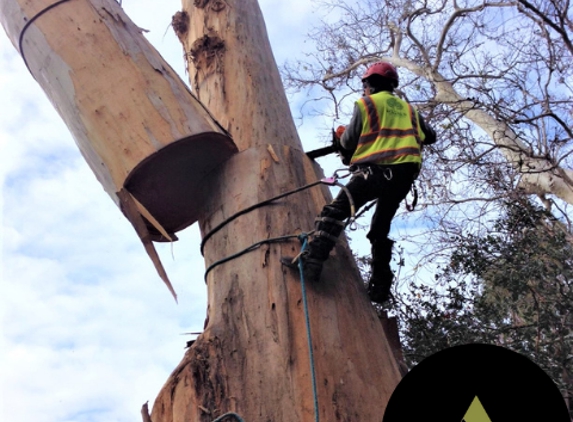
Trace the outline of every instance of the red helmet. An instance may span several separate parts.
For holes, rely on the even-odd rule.
[[[399,83],[399,79],[398,74],[396,68],[392,64],[385,62],[376,62],[369,67],[366,71],[362,78],[362,81],[375,74],[391,80],[395,82],[395,87],[397,87]]]

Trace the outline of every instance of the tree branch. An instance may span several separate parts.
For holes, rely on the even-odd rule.
[[[543,13],[532,4],[526,0],[516,0],[526,8],[532,12],[537,16],[545,23],[557,32],[561,37],[569,50],[573,55],[573,44],[569,38],[565,30],[561,28],[547,17],[546,14]],[[563,13],[567,13],[566,9]]]
[[[444,26],[439,40],[436,45],[436,58],[432,70],[435,71],[439,68],[438,67],[441,62],[442,56],[444,49],[444,44],[448,33],[453,25],[457,19],[466,15],[474,12],[481,11],[487,7],[510,7],[512,4],[502,3],[490,3],[484,2],[482,5],[471,8],[460,9],[456,9],[452,14]]]

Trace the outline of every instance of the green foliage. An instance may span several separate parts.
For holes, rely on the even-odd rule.
[[[548,373],[559,387],[573,410],[573,246],[570,232],[550,214],[523,199],[505,204],[505,214],[496,221],[488,234],[482,236],[468,235],[453,238],[455,249],[446,268],[442,268],[436,278],[436,285],[431,287],[411,284],[403,293],[397,293],[396,310],[400,315],[403,350],[408,366],[413,366],[424,358],[447,347],[473,342],[477,342],[500,345],[528,356]]]

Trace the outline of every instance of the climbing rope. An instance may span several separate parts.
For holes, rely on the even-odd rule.
[[[29,20],[24,26],[21,31],[19,35],[18,46],[19,51],[29,72],[33,75],[23,50],[23,41],[24,35],[26,31],[34,21],[47,12],[52,9],[70,0],[61,0],[48,6],[40,11]]]
[[[275,201],[310,188],[322,184],[330,186],[337,186],[344,190],[349,199],[351,211],[350,219],[353,220],[355,213],[355,207],[354,202],[350,193],[346,187],[338,182],[338,179],[348,177],[351,173],[343,176],[339,176],[338,173],[344,171],[349,171],[346,169],[338,169],[331,177],[322,179],[303,186],[260,202],[241,210],[224,220],[208,232],[202,239],[200,247],[201,254],[204,255],[204,248],[207,241],[216,233],[226,225],[240,216],[250,212],[256,209],[267,205]]]
[[[204,247],[208,239],[210,239],[212,236],[226,225],[240,216],[245,214],[256,209],[269,204],[277,200],[301,191],[315,186],[319,184],[324,183],[322,180],[319,180],[296,189],[274,197],[253,205],[238,212],[223,221],[206,234],[202,240],[200,247],[201,254],[204,255]]]
[[[261,207],[269,204],[277,200],[320,184],[324,184],[330,186],[338,186],[344,191],[348,198],[350,206],[350,216],[345,224],[345,227],[353,223],[357,217],[355,211],[355,205],[352,196],[349,191],[345,186],[338,182],[338,179],[347,177],[352,173],[346,169],[338,169],[331,177],[322,179],[258,203],[242,210],[236,213],[224,220],[205,235],[201,242],[200,251],[204,256],[204,247],[208,239],[221,229],[226,225],[240,216]],[[263,240],[252,245],[236,253],[215,262],[208,267],[205,272],[204,277],[205,282],[207,282],[207,276],[214,268],[224,263],[241,256],[259,247],[264,244],[277,243],[297,237],[299,235],[287,235]],[[348,173],[343,176],[337,174],[344,171]]]
[[[262,240],[236,253],[215,262],[208,267],[205,272],[204,278],[206,283],[209,272],[219,265],[241,256],[266,244],[276,243],[292,239],[296,237],[301,241],[302,247],[298,259],[301,283],[301,287],[309,353],[309,357],[312,385],[315,422],[319,422],[319,411],[317,387],[311,329],[303,267],[304,261],[304,252],[308,243],[308,236],[313,232],[296,235],[288,235]],[[346,176],[339,176],[338,173],[344,170],[338,170],[329,178],[325,178],[253,205],[238,212],[223,221],[205,235],[201,243],[201,252],[203,255],[206,241],[227,224],[240,216],[245,214],[253,210],[269,204],[277,200],[320,184],[325,184],[331,186],[338,186],[344,191],[347,196],[349,201],[351,214],[345,226],[353,223],[356,218],[355,205],[352,196],[346,187],[338,182],[338,179],[346,177],[352,173],[348,172]],[[232,413],[227,413],[214,420],[213,422],[220,422],[227,417],[233,417],[240,422],[244,422],[239,415]]]
[[[234,214],[220,223],[204,236],[200,249],[203,256],[204,254],[204,248],[206,241],[227,224],[240,216],[245,214],[253,210],[269,204],[277,200],[320,184],[325,184],[331,186],[339,186],[346,194],[349,201],[351,214],[346,223],[345,227],[354,222],[356,218],[355,205],[352,196],[346,187],[338,182],[338,178],[344,178],[351,174],[349,171],[344,177],[337,174],[342,171],[348,171],[345,169],[335,170],[335,172],[332,177],[322,179],[269,199],[253,205]],[[205,272],[204,277],[205,282],[207,282],[207,276],[214,268],[224,263],[241,256],[259,247],[264,244],[277,243],[297,237],[299,235],[287,235],[263,240],[252,245],[236,253],[215,262],[208,267]]]
[[[236,258],[241,256],[251,251],[256,249],[264,244],[276,243],[291,239],[299,237],[296,235],[286,235],[283,236],[267,239],[260,241],[246,248],[241,251],[224,258],[215,262],[208,267],[205,272],[204,277],[205,282],[207,282],[207,275],[217,266]]]
[[[298,238],[302,244],[301,250],[298,256],[298,262],[300,275],[303,306],[307,336],[312,387],[315,418],[315,422],[319,422],[319,414],[318,397],[312,338],[310,320],[303,267],[304,263],[304,252],[308,244],[308,239],[309,233],[304,233],[299,235],[289,235],[265,240],[254,244],[238,253],[216,262],[209,267],[205,274],[205,281],[208,274],[214,267],[257,248],[263,244],[269,243],[273,243],[294,238]],[[237,413],[226,413],[211,422],[222,422],[225,418],[232,417],[241,422],[245,422]]]
[[[318,398],[316,380],[314,358],[312,340],[311,330],[305,284],[303,267],[304,261],[303,255],[308,243],[308,234],[304,233],[298,236],[302,242],[302,246],[298,261],[301,283],[301,287],[303,303],[307,334],[307,339],[309,351],[309,356],[311,376],[312,384],[315,418],[315,422],[319,422],[319,417]]]
[[[336,186],[340,188],[344,191],[347,196],[349,202],[350,210],[350,216],[345,224],[345,227],[354,224],[356,217],[356,209],[354,201],[352,196],[350,192],[346,186],[338,182],[338,179],[347,177],[352,173],[346,169],[337,170],[332,177],[323,179],[320,181],[323,183],[330,186]],[[348,174],[344,176],[338,176],[338,172],[346,170]]]

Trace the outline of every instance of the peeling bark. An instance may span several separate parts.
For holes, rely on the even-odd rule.
[[[217,70],[218,72],[223,73],[224,71],[222,58],[225,52],[225,42],[214,33],[212,34],[203,36],[202,38],[196,40],[190,48],[189,53],[193,66],[198,70],[200,70],[207,74],[211,71]]]
[[[181,42],[187,34],[189,27],[189,15],[184,11],[178,11],[172,18],[172,27]]]

